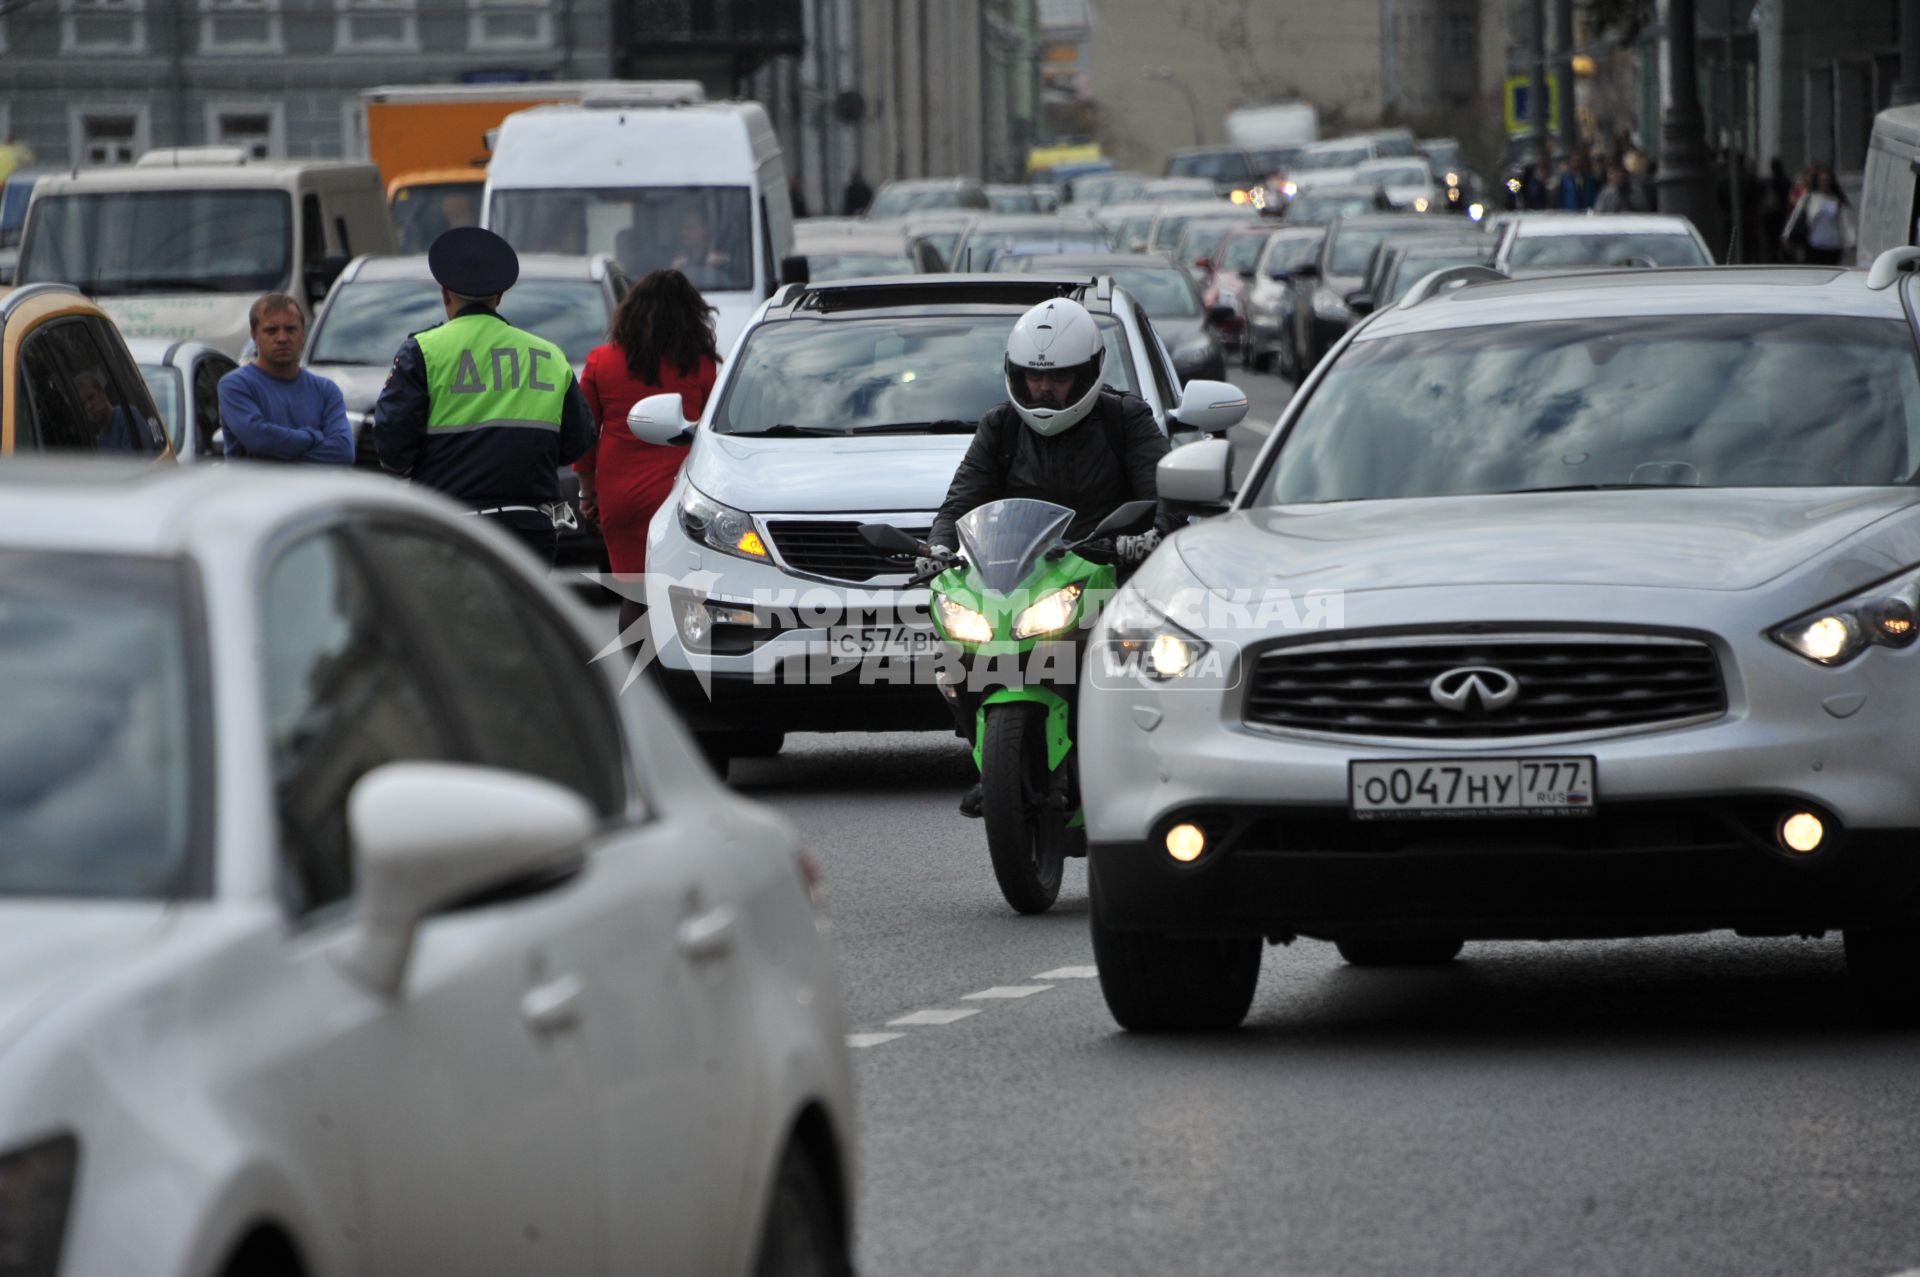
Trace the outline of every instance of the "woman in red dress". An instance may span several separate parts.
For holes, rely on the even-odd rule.
[[[718,359],[710,307],[696,288],[678,270],[660,270],[643,277],[620,304],[610,324],[607,343],[590,352],[580,383],[600,430],[596,447],[572,465],[579,477],[582,510],[599,521],[615,576],[645,570],[645,541],[649,523],[666,498],[687,455],[687,448],[652,444],[637,439],[626,427],[627,412],[641,399],[658,394],[681,393],[686,419],[699,419],[715,382]],[[621,634],[639,620],[644,608],[629,598],[621,603]]]

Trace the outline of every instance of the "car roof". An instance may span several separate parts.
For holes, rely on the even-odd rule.
[[[1671,214],[1596,214],[1556,218],[1538,219],[1528,216],[1516,219],[1516,236],[1524,238],[1559,236],[1582,236],[1612,234],[1663,234],[1693,236],[1694,228],[1687,218]]]
[[[803,236],[796,234],[793,252],[797,254],[812,256],[825,256],[837,254],[870,254],[881,253],[906,257],[909,251],[909,240],[903,233],[888,233],[877,231],[869,233],[828,233]]]
[[[1088,273],[983,272],[979,273],[933,273],[868,277],[783,287],[768,303],[766,318],[849,316],[879,312],[949,313],[964,309],[1021,311],[1054,297],[1071,296],[1096,313],[1110,309],[1110,282]]]
[[[1334,219],[1329,225],[1329,231],[1347,228],[1359,228],[1363,229],[1379,227],[1389,228],[1408,227],[1419,229],[1425,222],[1413,213],[1370,213],[1349,214]]]
[[[1654,315],[1757,314],[1834,315],[1905,320],[1900,288],[1868,289],[1866,272],[1828,267],[1756,266],[1606,270],[1474,284],[1438,293],[1413,308],[1394,308],[1380,313],[1355,334],[1356,342],[1413,332],[1493,325],[1508,326],[1566,318],[1629,318]]]
[[[1036,260],[1070,274],[1084,270],[1099,273],[1115,268],[1162,270],[1171,273],[1181,273],[1179,268],[1161,254],[1131,253],[1064,253],[1047,255]]]
[[[250,466],[246,467],[176,466],[95,458],[20,457],[0,468],[0,546],[170,556],[281,526],[309,511],[336,511],[344,502],[444,513],[442,501],[380,476],[338,467]]]
[[[605,278],[612,260],[607,254],[574,256],[570,255],[528,253],[519,256],[519,280],[599,280]],[[364,255],[349,266],[342,278],[347,282],[407,281],[432,282],[426,254],[409,255]]]
[[[138,365],[172,365],[199,356],[211,354],[226,357],[224,351],[203,342],[170,338],[137,337],[125,339],[129,352]]]

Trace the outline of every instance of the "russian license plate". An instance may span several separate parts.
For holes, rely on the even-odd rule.
[[[870,656],[921,656],[933,654],[939,646],[938,636],[931,628],[899,624],[849,627],[830,627],[827,631],[827,649],[833,656],[858,659]]]
[[[1593,757],[1521,757],[1456,759],[1351,761],[1349,774],[1350,812],[1355,819],[1407,819],[1494,816],[1549,817],[1592,815],[1595,804],[1595,763]]]

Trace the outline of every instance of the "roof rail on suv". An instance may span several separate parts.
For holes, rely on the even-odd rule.
[[[842,281],[799,287],[789,299],[795,308],[824,311],[924,304],[1032,305],[1096,286],[1092,277],[1074,279],[1009,273],[1005,274],[898,276]]]
[[[1511,277],[1495,268],[1476,264],[1463,264],[1438,270],[1424,276],[1415,283],[1399,304],[1401,308],[1410,309],[1428,300],[1439,291],[1482,282],[1507,282]]]

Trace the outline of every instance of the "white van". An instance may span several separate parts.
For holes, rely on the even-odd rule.
[[[1857,264],[1869,265],[1888,248],[1920,244],[1920,104],[1883,109],[1876,117],[1865,166],[1858,224]]]
[[[716,335],[722,353],[728,350],[759,306],[779,284],[780,261],[792,252],[793,230],[787,175],[778,141],[762,106],[752,102],[662,104],[590,98],[577,105],[546,106],[513,113],[501,125],[488,169],[483,222],[523,252],[610,253],[635,280],[658,268],[680,268],[716,309]]]
[[[304,298],[312,308],[353,255],[396,251],[376,166],[353,161],[252,161],[243,149],[202,147],[152,150],[134,165],[45,175],[34,188],[21,243],[18,282],[69,282],[97,299],[127,338],[158,337],[203,341],[237,358],[248,339],[248,309],[261,294],[278,291]]]

